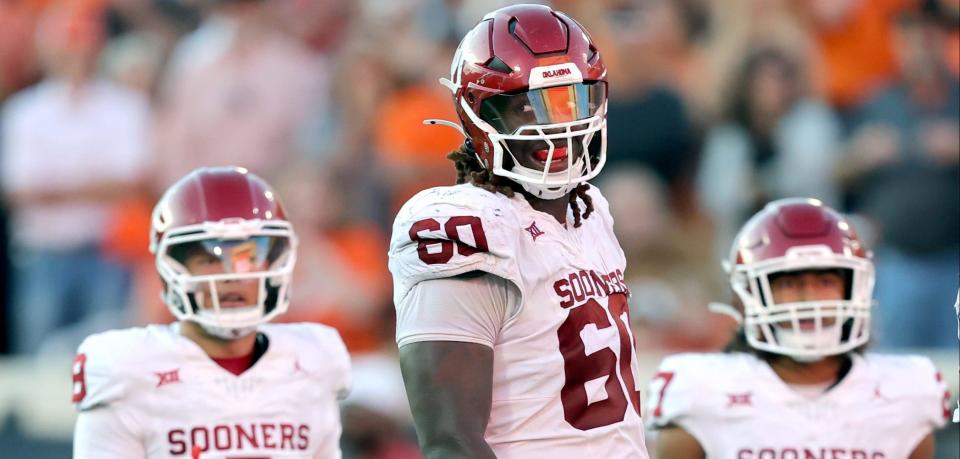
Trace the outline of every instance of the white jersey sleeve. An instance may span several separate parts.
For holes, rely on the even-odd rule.
[[[646,406],[651,407],[646,421],[649,428],[656,429],[672,426],[680,427],[692,433],[688,423],[695,422],[705,414],[696,402],[710,383],[701,379],[703,374],[710,374],[714,360],[698,354],[681,354],[665,358],[650,383],[648,391],[648,398]]]
[[[906,405],[912,407],[907,418],[900,420],[904,423],[916,424],[920,431],[927,431],[943,427],[950,417],[950,393],[942,376],[930,359],[924,356],[906,355],[866,354],[865,358],[878,370],[878,376],[883,383],[880,390],[886,396],[892,399],[907,401]]]
[[[137,338],[128,331],[110,331],[89,336],[83,341],[79,348],[72,367],[73,381],[73,401],[78,411],[85,411],[108,405],[122,399],[130,389],[130,380],[123,375],[129,350],[137,348],[133,341]]]
[[[73,459],[115,459],[142,458],[147,456],[144,445],[130,419],[120,408],[113,406],[103,406],[98,409],[79,412],[74,432],[73,451]]]
[[[129,366],[131,351],[138,348],[136,341],[142,337],[140,331],[110,331],[89,336],[80,346],[72,368],[73,401],[79,413],[74,434],[74,457],[86,459],[117,459],[133,457],[146,457],[141,429],[142,423],[135,419],[135,414],[123,408],[122,401],[131,390],[136,390],[132,379],[124,375]]]
[[[305,371],[321,379],[320,383],[334,391],[339,399],[345,399],[352,385],[350,356],[337,330],[325,325],[309,323],[297,323],[293,324],[267,325],[263,327],[282,328],[289,340],[302,350],[310,349],[317,351],[310,353],[301,351],[304,358],[300,363]]]
[[[427,280],[416,284],[397,306],[397,345],[402,346],[410,343],[426,341],[455,341],[481,344],[492,348],[505,321],[512,317],[519,308],[519,295],[513,284],[502,278],[488,274],[477,276]]]
[[[517,263],[517,257],[519,232],[509,230],[517,218],[509,198],[469,185],[431,188],[416,195],[401,208],[394,223],[389,252],[389,266],[394,282],[394,303],[399,306],[416,284],[425,280],[447,278],[474,271],[486,272],[513,282],[522,292],[523,284]]]
[[[326,325],[310,323],[289,323],[261,325],[261,329],[272,335],[284,337],[282,346],[297,356],[297,364],[303,372],[309,375],[314,382],[309,390],[318,393],[329,391],[339,400],[345,399],[349,393],[352,386],[352,370],[350,356],[337,330]],[[325,412],[323,419],[318,425],[323,426],[316,442],[317,448],[311,457],[329,459],[341,457],[340,438],[342,431],[339,409],[335,403],[326,408],[314,407]],[[281,344],[271,342],[270,346]]]

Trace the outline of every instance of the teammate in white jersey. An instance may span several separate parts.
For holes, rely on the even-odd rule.
[[[457,186],[427,189],[408,201],[396,217],[389,255],[397,314],[397,336],[404,379],[421,447],[426,458],[646,458],[633,339],[629,326],[624,255],[614,234],[612,219],[602,194],[585,182],[597,175],[606,160],[606,70],[600,54],[583,28],[568,16],[541,5],[515,5],[491,12],[464,37],[453,60],[450,79],[440,81],[452,91],[467,143],[449,156],[457,167]]]
[[[735,240],[727,265],[731,285],[743,309],[729,311],[743,322],[737,339],[725,353],[677,355],[665,358],[648,391],[649,426],[658,430],[657,447],[660,457],[674,459],[928,459],[933,457],[933,430],[943,425],[949,415],[949,392],[930,359],[918,356],[861,353],[869,338],[874,271],[870,255],[846,218],[813,199],[787,199],[772,202],[745,224]]]
[[[960,339],[960,289],[958,289],[958,293],[956,301],[954,307],[956,314],[957,318],[958,330],[958,339]],[[958,407],[954,410],[953,419],[953,423],[960,423],[960,400],[958,400]]]
[[[296,458],[339,458],[340,426],[338,401],[349,387],[350,359],[336,330],[319,324],[270,325],[265,323],[285,311],[289,303],[291,276],[296,257],[297,239],[274,190],[261,179],[241,168],[204,168],[193,171],[166,191],[153,214],[151,246],[163,284],[162,296],[179,323],[113,331],[90,336],[81,344],[73,368],[73,400],[79,412],[74,439],[75,459],[208,458],[273,457]]]

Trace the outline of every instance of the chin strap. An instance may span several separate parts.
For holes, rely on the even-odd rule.
[[[797,355],[782,354],[799,363],[811,363],[818,362],[824,360],[826,356]]]
[[[229,340],[237,339],[248,335],[256,331],[257,327],[255,326],[236,328],[231,328],[199,324],[208,334],[222,339]]]
[[[744,318],[740,311],[728,304],[717,302],[710,302],[708,305],[708,310],[714,313],[724,315],[732,318],[739,324],[743,324]]]

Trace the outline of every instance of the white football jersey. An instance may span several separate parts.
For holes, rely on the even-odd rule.
[[[955,311],[957,316],[958,332],[958,339],[960,339],[960,289],[958,289],[957,299],[955,303]],[[960,400],[958,400],[958,406],[954,411],[953,418],[953,422],[960,423]]]
[[[785,384],[765,361],[746,353],[713,353],[709,354],[682,354],[666,358],[652,381],[648,394],[649,424],[654,429],[670,425],[681,427],[697,439],[710,459],[808,458],[889,459],[907,458],[920,441],[934,429],[943,425],[949,414],[949,393],[941,377],[930,360],[924,357],[868,354],[852,354],[852,367],[839,383],[815,398],[804,397]]]
[[[340,421],[338,399],[345,395],[350,383],[349,356],[337,332],[332,328],[317,324],[265,324],[257,329],[268,338],[268,348],[250,369],[237,376],[220,367],[195,343],[179,334],[179,323],[111,331],[89,336],[80,347],[74,365],[74,401],[81,418],[109,413],[122,432],[83,432],[89,437],[75,445],[75,458],[125,457],[132,458],[339,458]],[[127,437],[130,451],[115,451],[109,455],[104,452],[105,446],[93,446],[103,436],[103,444],[114,448],[120,437]]]
[[[624,282],[625,257],[615,236],[607,202],[595,187],[589,190],[596,211],[577,228],[573,227],[573,215],[569,212],[566,227],[547,214],[534,210],[520,194],[511,198],[466,184],[425,190],[411,199],[400,211],[394,225],[388,264],[393,275],[395,305],[402,307],[404,298],[418,282],[476,271],[487,272],[513,282],[521,294],[521,306],[505,320],[493,344],[494,356],[492,406],[485,438],[499,459],[519,458],[599,457],[610,459],[647,457],[640,411],[637,366],[628,315],[628,292]],[[459,330],[452,329],[421,340],[450,340]]]

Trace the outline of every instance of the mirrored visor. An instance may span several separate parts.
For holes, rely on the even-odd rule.
[[[521,127],[531,125],[539,125],[563,123],[586,119],[596,115],[606,98],[606,84],[602,82],[588,82],[530,90],[520,93],[507,93],[490,97],[483,101],[480,108],[480,118],[487,122],[501,134],[513,134]]]
[[[284,236],[254,236],[249,238],[228,240],[214,238],[174,244],[168,248],[168,255],[186,268],[191,275],[197,276],[223,274],[238,274],[259,272],[277,269],[272,266],[288,252],[290,245],[289,239]]]

